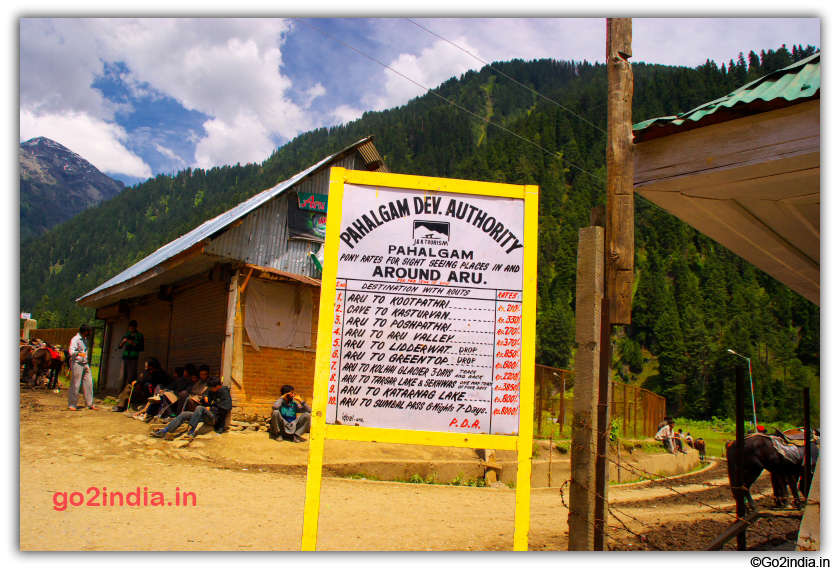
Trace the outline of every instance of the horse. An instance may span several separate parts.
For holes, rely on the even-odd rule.
[[[26,357],[30,355],[34,351],[34,347],[31,344],[28,343],[20,345],[20,367],[24,367]]]
[[[693,447],[697,450],[699,454],[699,459],[704,462],[706,458],[706,446],[705,442],[703,438],[696,438],[693,442]]]
[[[22,375],[22,379],[30,386],[37,383],[39,376],[46,373],[52,365],[53,360],[48,349],[45,347],[41,348],[36,348],[24,356],[21,350],[23,368]]]
[[[65,348],[63,351],[60,346],[50,347],[60,354],[60,358],[53,358],[47,374],[48,382],[48,388],[53,390],[57,387],[59,375],[66,367],[69,371],[69,350]]]
[[[797,507],[801,506],[800,496],[796,484],[801,474],[804,461],[804,448],[794,447],[794,461],[788,458],[778,451],[774,445],[773,438],[783,440],[783,438],[759,434],[752,434],[745,439],[744,474],[743,489],[750,511],[754,511],[756,507],[749,490],[752,485],[765,469],[777,478],[773,483],[777,502],[785,495],[783,491],[785,484],[789,487],[794,498],[794,503]],[[727,470],[731,489],[737,503],[739,499],[735,486],[736,448],[733,441],[726,443]],[[812,472],[820,449],[815,442],[811,442]]]

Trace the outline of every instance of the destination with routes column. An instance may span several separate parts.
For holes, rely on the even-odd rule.
[[[328,388],[327,423],[382,428],[513,435],[518,433],[522,335],[521,324],[523,278],[524,200],[518,199],[345,184],[342,211]]]

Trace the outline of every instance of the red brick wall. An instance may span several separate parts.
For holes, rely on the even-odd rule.
[[[311,404],[313,392],[315,365],[315,350],[300,350],[263,347],[258,351],[247,343],[243,347],[243,376],[240,389],[234,384],[231,391],[234,407],[234,415],[249,417],[269,417],[271,413],[271,406],[280,395],[280,389],[285,384],[291,384],[305,401]],[[320,289],[315,288],[313,292],[313,305],[312,348],[315,348],[317,340],[317,324]]]

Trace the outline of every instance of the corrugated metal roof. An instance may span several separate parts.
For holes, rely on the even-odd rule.
[[[295,208],[296,202],[290,191],[244,216],[241,224],[220,233],[204,249],[205,253],[306,276],[317,278],[320,273],[314,265],[309,256],[310,251],[319,251],[321,244],[300,240],[289,240],[287,209],[290,201]],[[329,194],[329,169],[325,168],[298,182],[293,190],[299,192],[310,192],[318,194]],[[359,153],[355,152],[343,158],[333,160],[329,165],[341,167],[351,170],[365,170],[368,164]]]
[[[674,116],[654,118],[633,125],[634,138],[637,143],[647,140],[744,116],[796,104],[811,98],[819,98],[820,84],[820,54],[819,52],[790,66],[767,75],[746,85],[723,97],[699,106],[691,111]]]
[[[341,155],[360,146],[373,146],[371,142],[372,137],[367,137],[326,158],[316,164],[287,180],[254,196],[222,214],[205,222],[193,230],[165,245],[142,260],[76,300],[81,303],[85,299],[97,293],[136,277],[154,268],[167,260],[184,251],[224,229],[230,224],[270,201],[306,177],[322,168]],[[301,252],[301,257],[305,256],[306,252]]]

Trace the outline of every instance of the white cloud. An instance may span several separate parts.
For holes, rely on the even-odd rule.
[[[72,111],[105,120],[113,120],[113,113],[100,92],[91,88],[91,83],[104,72],[103,62],[100,58],[97,38],[99,34],[94,20],[76,20],[20,19],[20,101],[22,107],[40,115]]]
[[[338,107],[332,111],[331,115],[335,120],[335,124],[346,124],[360,118],[365,111],[345,104]]]
[[[195,165],[200,168],[209,168],[223,164],[229,164],[253,162],[260,162],[269,156],[275,145],[272,140],[270,131],[262,120],[258,116],[244,114],[231,120],[212,119],[203,124],[207,135],[198,142],[196,149],[196,158]],[[235,154],[237,159],[220,162],[218,157],[231,156]]]
[[[182,159],[172,150],[164,146],[157,142],[153,142],[153,147],[156,151],[170,159],[174,161],[181,162]]]
[[[291,80],[281,74],[281,33],[289,29],[288,23],[279,19],[247,19],[149,20],[106,21],[115,40],[109,44],[114,58],[123,60],[134,76],[154,89],[175,99],[187,109],[199,111],[213,118],[205,124],[206,136],[197,144],[195,164],[200,167],[264,160],[275,147],[274,137],[291,138],[313,126],[310,116],[284,95],[292,86]]]
[[[20,110],[43,124],[65,124],[67,116],[83,116],[101,128],[133,109],[128,103],[108,101],[92,84],[107,72],[117,75],[135,98],[173,98],[185,108],[207,115],[206,133],[183,132],[184,139],[197,142],[195,165],[204,166],[265,160],[278,143],[334,119],[345,123],[358,118],[368,109],[380,110],[404,104],[426,91],[390,71],[347,79],[365,83],[366,95],[351,101],[336,88],[317,83],[291,101],[292,80],[283,73],[284,34],[291,30],[289,21],[269,18],[149,19],[20,19]],[[604,61],[604,18],[461,18],[423,19],[415,21],[486,61],[544,58]],[[700,65],[708,56],[723,64],[743,50],[777,47],[783,42],[805,44],[820,20],[813,19],[746,19],[742,20],[638,19],[634,22],[634,60]],[[433,88],[449,78],[484,65],[470,55],[401,19],[373,19],[344,24],[373,39],[371,54],[425,87]],[[107,139],[111,153],[133,156],[122,143],[127,139],[111,135]],[[336,107],[322,117],[309,109],[317,98],[321,109],[325,99]],[[338,66],[350,55],[326,51]],[[103,162],[98,156],[88,156],[93,163]],[[132,131],[132,148],[137,148],[135,136]],[[162,146],[178,149],[160,139]],[[296,53],[296,66],[304,60]],[[698,61],[685,62],[685,58],[698,57]]]
[[[122,143],[128,138],[125,130],[113,123],[109,123],[86,114],[70,112],[58,114],[38,115],[31,111],[21,109],[20,114],[20,141],[40,136],[44,136],[61,144],[90,162],[102,172],[119,173],[142,178],[153,176],[150,167],[141,159],[127,150]]]
[[[313,87],[306,91],[307,97],[305,101],[303,106],[308,109],[311,105],[315,98],[326,94],[326,88],[319,82],[313,86]]]
[[[407,77],[425,87],[433,88],[453,76],[457,76],[474,67],[477,62],[473,57],[442,40],[438,40],[430,47],[423,49],[418,56],[403,52],[388,66],[405,76],[401,76],[388,69],[383,70],[386,82],[384,95],[369,95],[362,101],[374,110],[381,110],[404,104],[409,100],[425,93],[424,89],[406,79]],[[469,44],[464,36],[451,40],[461,47],[480,57],[476,49]]]
[[[47,120],[68,113],[80,113],[106,121],[113,121],[117,108],[90,85],[105,72],[103,63],[123,63],[128,70],[121,75],[134,95],[170,96],[187,109],[198,111],[210,117],[206,136],[198,142],[195,165],[203,167],[240,162],[263,161],[275,147],[274,140],[279,137],[289,139],[315,126],[310,115],[285,96],[293,82],[280,73],[282,33],[289,30],[288,22],[280,19],[70,19],[21,21],[21,111]],[[327,91],[319,84],[308,91],[309,102]]]

